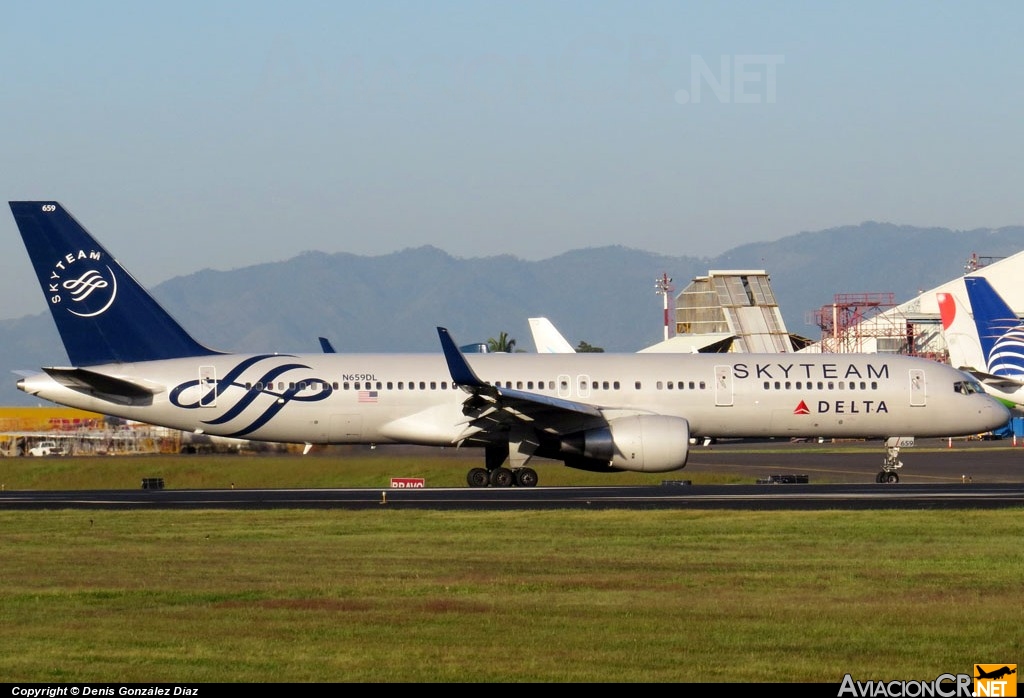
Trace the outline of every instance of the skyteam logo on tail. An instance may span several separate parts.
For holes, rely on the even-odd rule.
[[[101,315],[111,307],[117,295],[117,281],[112,269],[107,265],[101,263],[102,252],[80,250],[65,255],[53,266],[46,285],[51,305],[64,305],[68,312],[78,317],[89,318]]]

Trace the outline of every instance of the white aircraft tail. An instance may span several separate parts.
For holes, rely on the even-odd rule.
[[[937,298],[942,324],[942,330],[949,355],[949,363],[957,368],[966,369],[987,370],[975,323],[965,305],[951,293],[939,292]]]
[[[546,317],[528,318],[536,349],[538,353],[575,353],[574,349],[564,337]]]

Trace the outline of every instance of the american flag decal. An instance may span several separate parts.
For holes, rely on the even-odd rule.
[[[378,391],[374,390],[360,390],[358,393],[358,403],[376,403],[378,400]]]

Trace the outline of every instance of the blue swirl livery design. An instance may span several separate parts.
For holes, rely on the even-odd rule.
[[[663,473],[685,468],[692,443],[715,438],[860,438],[885,440],[885,452],[876,482],[898,483],[899,451],[917,436],[953,436],[985,432],[1008,422],[1009,413],[964,372],[926,359],[896,355],[589,353],[529,354],[487,353],[465,354],[446,327],[437,327],[439,351],[423,354],[343,354],[321,338],[322,352],[232,354],[207,348],[191,337],[57,201],[28,201],[9,204],[71,364],[23,374],[16,385],[27,394],[64,405],[180,430],[255,441],[305,444],[305,453],[318,444],[403,444],[481,449],[484,457],[466,474],[467,485],[478,487],[536,486],[539,476],[530,464],[536,456],[586,471]]]
[[[967,276],[964,280],[977,328],[979,340],[989,373],[996,376],[1024,378],[1024,328],[1020,319],[984,277],[973,277]]]
[[[257,431],[293,402],[319,402],[330,397],[333,388],[329,382],[311,375],[306,364],[287,362],[288,356],[276,355],[258,355],[249,358],[232,367],[222,379],[197,379],[184,382],[174,387],[169,394],[172,404],[187,410],[201,409],[216,402],[225,406],[224,411],[217,418],[200,420],[206,429],[223,425],[235,425],[227,436],[239,438],[248,436]],[[254,373],[255,382],[243,382],[244,375]],[[252,390],[252,384],[262,386],[259,390]]]

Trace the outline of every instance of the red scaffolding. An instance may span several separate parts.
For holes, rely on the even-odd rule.
[[[895,311],[896,306],[893,293],[847,293],[835,294],[833,303],[822,307],[814,313],[814,322],[822,329],[821,352],[871,352],[912,353],[914,346],[914,328],[901,313]]]

